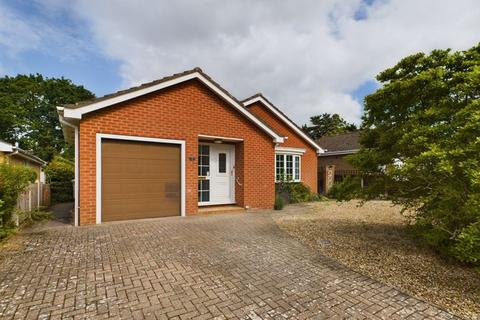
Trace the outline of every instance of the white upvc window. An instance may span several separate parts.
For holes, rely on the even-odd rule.
[[[300,182],[301,178],[301,156],[292,154],[278,154],[277,152],[275,160],[275,181],[280,183],[283,179],[288,182]]]

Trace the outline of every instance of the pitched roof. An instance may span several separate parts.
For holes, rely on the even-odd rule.
[[[258,101],[264,105],[271,111],[281,120],[291,128],[299,135],[316,149],[317,149],[317,153],[322,153],[323,151],[321,147],[311,138],[292,120],[283,112],[272,103],[261,93],[256,94],[243,100],[242,101],[243,105],[247,108],[254,103]]]
[[[180,73],[134,87],[97,98],[73,104],[65,105],[58,108],[61,113],[60,116],[67,119],[81,119],[82,115],[97,110],[150,93],[193,79],[197,79],[206,85],[215,93],[272,137],[276,143],[283,143],[283,137],[276,132],[261,120],[256,117],[245,108],[244,109],[243,104],[206,74],[199,68],[195,68]]]
[[[360,148],[359,138],[360,136],[360,131],[352,132],[328,136],[324,136],[317,140],[317,144],[319,144],[325,151],[325,155],[332,155],[333,153],[340,154],[349,154],[357,152]]]
[[[0,140],[0,150],[1,152],[5,152],[8,156],[15,155],[29,160],[37,163],[41,165],[45,165],[48,163],[47,162],[36,156],[31,152],[20,148],[17,145],[11,144],[2,140]]]
[[[202,71],[200,67],[195,67],[195,68],[178,73],[158,79],[132,87],[126,89],[120,90],[116,92],[104,95],[104,96],[82,101],[72,104],[67,104],[62,107],[71,109],[75,109],[79,108],[96,103],[110,99],[133,92],[151,87],[165,82],[179,78],[186,75],[192,74],[196,72],[200,72],[213,83],[217,84],[218,87],[220,87],[216,82]],[[226,89],[221,88],[223,92],[230,96],[231,98],[236,100],[237,99],[225,90]]]

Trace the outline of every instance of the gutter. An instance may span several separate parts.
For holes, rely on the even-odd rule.
[[[8,156],[12,156],[17,155],[39,164],[42,166],[44,166],[48,163],[39,158],[34,156],[27,153],[23,150],[17,147],[13,147],[14,150],[16,150],[12,153],[6,155]]]
[[[360,149],[352,149],[350,150],[329,151],[327,150],[323,153],[319,154],[320,157],[323,157],[337,155],[345,155],[357,153]]]
[[[59,116],[59,120],[61,124],[69,127],[74,129],[75,135],[74,141],[75,153],[74,151],[75,157],[75,164],[74,187],[74,226],[79,226],[79,127],[67,121],[63,116],[63,107],[57,107],[57,112]],[[65,131],[64,134],[65,136]]]

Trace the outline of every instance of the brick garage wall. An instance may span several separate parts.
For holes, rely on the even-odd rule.
[[[304,148],[306,151],[301,158],[301,178],[302,182],[310,187],[313,192],[317,193],[317,158],[316,149],[314,148],[281,120],[273,114],[260,102],[256,102],[248,106],[248,110],[250,111],[281,135],[289,138],[280,146],[287,147]]]
[[[184,140],[186,141],[186,214],[197,214],[198,204],[198,168],[198,134],[242,138],[243,142],[236,145],[236,172],[240,185],[236,183],[236,197],[240,205],[256,208],[272,208],[274,201],[274,146],[273,139],[213,93],[197,80],[192,80],[171,88],[97,111],[84,116],[80,124],[80,224],[95,224],[96,216],[96,133],[125,135]],[[187,158],[194,156],[196,161],[191,161]]]
[[[335,165],[335,169],[338,170],[356,170],[353,166],[344,159],[345,155],[338,155],[336,156],[332,156],[320,157],[318,163],[319,169],[328,165]]]

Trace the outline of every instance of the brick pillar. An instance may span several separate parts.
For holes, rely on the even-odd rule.
[[[329,192],[332,187],[334,183],[335,171],[335,165],[329,165],[325,167],[324,175],[325,173],[324,180],[324,192],[325,194]]]

